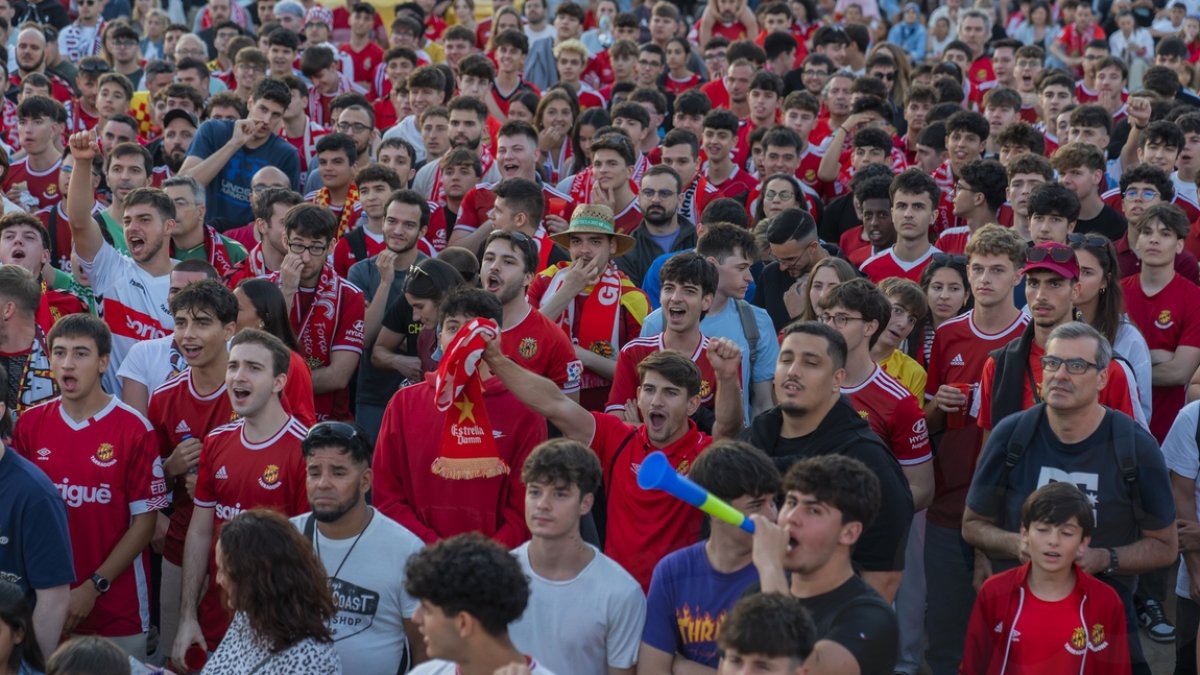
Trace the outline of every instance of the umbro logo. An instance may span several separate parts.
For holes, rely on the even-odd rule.
[[[953,357],[950,363],[951,366],[965,366],[965,362],[960,352]]]
[[[226,467],[222,465],[215,474],[215,479],[220,480],[227,480],[228,478]]]
[[[36,452],[37,458],[40,461],[46,461],[50,459],[51,451],[50,449],[43,447]]]
[[[185,420],[180,420],[179,424],[176,426],[175,431],[176,434],[188,434],[192,431],[189,426]]]

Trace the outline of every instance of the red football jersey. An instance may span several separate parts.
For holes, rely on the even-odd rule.
[[[315,123],[310,120],[303,134],[295,137],[288,136],[282,127],[278,134],[296,149],[299,157],[301,180],[302,186],[309,172],[317,168],[316,159],[316,143],[319,138],[331,132],[321,125]]]
[[[361,51],[354,51],[349,42],[342,43],[338,47],[339,51],[350,56],[352,63],[352,79],[361,86],[368,90],[368,100],[373,100],[382,95],[374,89],[374,73],[377,66],[383,62],[384,51],[378,44],[370,40]]]
[[[1200,347],[1200,315],[1191,313],[1187,308],[1196,301],[1197,287],[1176,273],[1167,286],[1153,296],[1148,296],[1143,290],[1138,275],[1127,277],[1121,283],[1125,298],[1125,307],[1129,317],[1142,333],[1150,350],[1161,349],[1173,352],[1181,346]],[[1185,402],[1186,386],[1153,386],[1152,391],[1152,416],[1150,421],[1151,431],[1161,444]]]
[[[3,182],[2,187],[6,194],[14,185],[20,183],[26,183],[28,192],[37,200],[37,206],[30,211],[33,211],[54,206],[64,197],[59,193],[58,184],[58,177],[61,166],[61,158],[48,170],[39,173],[28,166],[28,156],[13,161]]]
[[[817,177],[817,173],[824,154],[819,147],[809,142],[801,153],[800,163],[795,176],[808,186],[814,189],[818,187],[819,182]]]
[[[480,183],[466,193],[462,200],[454,229],[472,232],[489,219],[488,215],[495,203],[494,183]],[[543,183],[542,188],[545,201],[545,212],[559,214],[568,219],[574,208],[570,196],[558,191],[555,187]]]
[[[951,227],[941,232],[935,243],[935,247],[940,251],[950,254],[959,255],[963,254],[971,232],[969,226],[959,226],[957,227]]]
[[[730,99],[729,94],[722,77],[718,77],[701,86],[701,92],[708,97],[711,102],[713,109],[722,108],[730,108]]]
[[[333,253],[333,266],[338,275],[343,278],[347,278],[349,270],[358,260],[347,238],[343,236],[336,242]],[[385,240],[382,234],[377,237],[367,228],[363,227],[364,240],[367,257],[373,257],[386,248]]]
[[[900,277],[919,283],[922,272],[932,259],[933,255],[940,251],[935,247],[931,246],[917,261],[905,262],[897,258],[894,252],[894,248],[890,247],[868,258],[859,268],[872,282],[877,284],[889,277]]]
[[[606,413],[622,411],[627,400],[636,400],[639,383],[637,368],[641,361],[652,354],[666,349],[662,333],[657,335],[637,338],[624,345],[619,353],[613,380],[605,408]],[[708,337],[701,334],[699,342],[690,357],[700,370],[701,375],[700,388],[701,404],[711,409],[714,405],[717,380],[715,373],[707,359]]]
[[[676,96],[701,85],[702,81],[698,73],[690,73],[690,76],[682,79],[676,79],[668,73],[665,77],[663,89],[668,92]]]
[[[231,617],[226,610],[222,592],[218,584],[214,583],[216,571],[214,550],[222,525],[247,509],[262,507],[275,509],[290,517],[309,511],[306,488],[306,466],[302,455],[301,444],[308,430],[295,418],[290,418],[273,437],[260,443],[249,442],[244,435],[244,419],[211,430],[206,439],[200,456],[194,503],[199,507],[213,509],[214,527],[209,556],[209,586],[199,606],[200,620],[209,649],[215,649],[224,635]]]
[[[81,422],[70,419],[58,398],[25,411],[18,420],[13,435],[13,446],[51,479],[65,501],[76,581],[72,588],[88,582],[130,527],[131,517],[163,509],[169,504],[157,442],[150,423],[140,413],[113,397],[101,411]],[[133,635],[148,631],[150,594],[148,558],[143,550],[128,568],[111,581],[111,590],[98,596],[90,614],[74,629],[74,633],[117,637]]]
[[[163,461],[188,437],[203,441],[213,429],[231,422],[236,418],[224,384],[210,394],[203,396],[196,391],[189,369],[156,388],[151,394],[147,415],[154,428]],[[173,491],[173,511],[163,547],[163,557],[176,566],[182,566],[184,541],[193,510],[193,504],[184,484],[183,477],[179,477]]]
[[[572,343],[563,330],[539,311],[531,307],[525,317],[511,326],[503,328],[501,334],[501,351],[529,371],[552,380],[567,394],[579,392],[580,388],[583,366],[576,354]]]
[[[915,397],[900,383],[877,365],[871,376],[855,388],[842,388],[842,393],[848,396],[857,411],[868,422],[875,433],[889,448],[902,466],[912,466],[931,460],[932,453],[923,409]]]
[[[707,166],[704,171],[704,178],[711,182],[716,192],[709,201],[719,198],[731,198],[743,203],[747,202],[750,193],[758,187],[758,181],[735,163],[732,171],[725,181],[719,184],[712,182],[708,175]]]

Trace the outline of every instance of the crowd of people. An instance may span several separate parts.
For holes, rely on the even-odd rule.
[[[354,0],[330,8],[310,0],[0,0],[5,91],[0,126],[0,675],[177,672],[521,675],[1097,673],[1152,673],[1144,641],[1173,645],[1177,675],[1197,673],[1200,593],[1200,316],[1188,309],[1200,294],[1200,4],[1191,0],[1002,1],[688,0],[420,0],[384,7]],[[637,480],[654,453],[747,522],[726,522]]]

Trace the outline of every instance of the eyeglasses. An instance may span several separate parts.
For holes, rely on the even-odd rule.
[[[112,45],[119,47],[130,47],[135,46],[139,43],[136,39],[126,38],[117,38],[112,40]]]
[[[1159,198],[1160,194],[1158,191],[1152,188],[1144,188],[1140,189],[1131,187],[1124,192],[1124,198],[1132,200],[1150,201]]]
[[[317,244],[308,245],[298,242],[288,242],[288,246],[291,252],[297,254],[301,254],[306,251],[315,257],[323,255],[329,246],[328,242]]]
[[[979,191],[972,188],[960,182],[956,182],[953,188],[955,192],[967,192],[978,193]]]
[[[1091,369],[1102,370],[1098,364],[1092,363],[1080,358],[1064,359],[1052,356],[1042,356],[1041,363],[1044,371],[1053,373],[1059,371],[1061,367],[1065,365],[1068,373],[1072,375],[1081,375],[1086,373]]]
[[[640,190],[640,194],[645,196],[652,201],[656,199],[664,201],[676,195],[674,190],[667,189],[657,190],[646,188]]]
[[[833,314],[825,313],[818,316],[820,322],[827,325],[833,325],[838,328],[845,328],[850,321],[865,321],[865,318],[860,316],[851,316],[843,314]]]
[[[940,252],[932,254],[931,262],[936,265],[959,265],[965,267],[968,261],[967,257],[963,255],[956,255]]]
[[[1029,263],[1039,263],[1043,262],[1048,258],[1054,262],[1061,264],[1074,261],[1075,257],[1074,251],[1070,248],[1066,246],[1057,244],[1052,246],[1043,248],[1037,247],[1027,249],[1026,254],[1026,261]]]
[[[325,421],[317,424],[310,428],[305,440],[308,441],[316,441],[323,440],[322,437],[333,437],[342,441],[351,441],[360,435],[358,429],[348,423],[336,421]]]
[[[368,125],[360,123],[339,122],[336,126],[338,132],[346,134],[352,133],[359,134],[369,131],[373,128]]]
[[[651,68],[661,68],[662,64],[658,62],[654,62],[645,60],[638,59],[638,65]]]
[[[796,193],[790,190],[769,190],[763,193],[764,200],[791,200],[795,197]]]
[[[704,60],[708,62],[724,60],[727,58],[726,52],[722,52],[718,53],[713,53],[704,55]]]
[[[890,82],[895,80],[896,74],[893,72],[878,72],[873,74],[872,73],[872,77],[885,81],[889,81]]]

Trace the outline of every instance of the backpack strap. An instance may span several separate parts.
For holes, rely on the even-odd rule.
[[[1009,492],[1008,481],[1012,469],[1016,467],[1033,437],[1044,415],[1045,404],[1038,404],[1022,414],[1013,433],[1010,437],[1006,447],[1005,461],[999,479],[994,487],[996,497],[1000,504],[995,523],[997,527],[1004,529],[1007,510],[1006,500]]]
[[[1137,473],[1135,429],[1135,423],[1129,416],[1112,410],[1109,414],[1113,416],[1113,431],[1111,441],[1118,467],[1121,472],[1123,479],[1128,486],[1135,519],[1139,526],[1146,516],[1140,496],[1140,490]]]
[[[734,302],[738,312],[742,328],[750,351],[749,355],[750,373],[747,381],[752,381],[753,374],[757,358],[757,345],[760,337],[752,306],[743,299],[735,298]]]
[[[315,515],[311,513],[305,520],[303,531],[304,538],[311,543],[314,541],[315,526],[316,527]]]
[[[637,433],[637,429],[634,427],[618,447],[609,463],[608,472],[609,479],[605,491],[606,500],[611,499],[612,479],[617,461],[621,456],[626,447]]]
[[[356,262],[358,261],[365,260],[369,257],[365,240],[365,234],[361,228],[355,228],[343,236],[348,242],[352,253]]]

